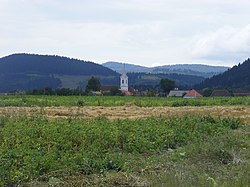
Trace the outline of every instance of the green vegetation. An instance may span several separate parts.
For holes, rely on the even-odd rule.
[[[62,97],[54,96],[34,96],[20,95],[18,96],[0,96],[0,107],[9,106],[69,106],[78,106],[79,101],[83,102],[85,106],[118,106],[133,105],[141,107],[166,106],[171,106],[175,107],[182,106],[222,106],[237,105],[241,105],[250,106],[250,97],[235,97],[213,98],[187,99],[179,98],[154,97],[133,97],[111,96],[60,96]]]
[[[149,185],[160,186],[246,186],[250,184],[249,178],[250,162],[250,131],[249,126],[244,126],[238,119],[221,119],[208,116],[188,116],[167,118],[160,118],[152,117],[144,119],[130,120],[126,119],[111,121],[103,117],[99,117],[95,119],[84,120],[75,118],[50,120],[41,115],[28,117],[20,116],[0,117],[0,185],[8,186],[21,184],[29,186],[41,185],[60,186],[66,185],[77,186],[144,186]]]
[[[131,64],[125,64],[126,68],[127,73],[128,72],[132,72],[137,73],[135,72],[148,73],[152,73],[156,74],[160,73],[171,74],[177,74],[192,75],[204,77],[211,77],[217,74],[222,73],[228,69],[230,67],[218,66],[212,66],[197,64],[183,64],[169,65],[152,67],[148,67]],[[114,62],[107,62],[103,64],[102,65],[115,71],[118,72],[122,73],[124,69],[124,63]]]
[[[129,73],[127,74],[129,78],[129,84],[133,87],[137,88],[141,88],[143,86],[149,87],[153,86],[152,87],[158,86],[161,79],[169,79],[175,81],[176,86],[182,89],[187,88],[185,89],[190,88],[202,82],[206,78],[199,76],[191,75],[187,75],[171,73],[167,74],[163,73],[156,74],[152,73],[143,73],[139,72],[141,73]]]
[[[196,89],[213,88],[225,88],[238,91],[241,92],[241,90],[250,90],[250,72],[249,74],[250,68],[250,60],[248,57],[248,59],[243,62],[244,63],[239,64],[226,71],[222,74],[220,74],[204,80],[203,82],[196,86],[198,88]]]
[[[30,91],[34,89],[40,89],[48,87],[53,89],[66,88],[74,89],[78,88],[85,89],[88,80],[93,76],[98,77],[100,80],[102,85],[119,85],[120,78],[120,74],[110,69],[95,63],[65,57],[46,55],[22,54],[15,54],[0,58],[0,92]],[[171,72],[158,74],[134,73],[128,75],[129,77],[130,86],[135,87],[141,87],[142,84],[148,88],[157,86],[162,78],[167,78],[175,81],[179,87],[192,87],[197,84],[201,83],[204,79],[202,76],[190,75],[175,74],[179,72]]]
[[[160,83],[160,87],[163,91],[164,93],[168,93],[175,88],[175,81],[173,81],[169,79],[161,79]]]
[[[39,96],[46,95],[50,95],[65,96],[69,96],[73,95],[77,96],[86,95],[86,93],[80,89],[79,88],[77,89],[72,89],[66,88],[56,89],[54,90],[50,88],[45,88],[43,89],[35,89],[31,91],[27,92],[27,95],[41,95]]]
[[[99,79],[93,76],[88,80],[88,83],[86,87],[86,92],[95,91],[100,91],[101,85],[101,83]]]
[[[0,59],[0,92],[14,92],[19,90],[24,91],[29,91],[35,89],[39,89],[49,87],[53,89],[63,88],[70,88],[74,89],[78,87],[85,88],[87,81],[91,76],[95,76],[100,78],[103,84],[110,84],[110,80],[114,84],[119,83],[119,74],[107,68],[95,63],[91,62],[74,59],[65,57],[46,55],[22,54],[15,54],[1,58]]]

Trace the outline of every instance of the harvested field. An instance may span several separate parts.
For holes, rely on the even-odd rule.
[[[89,118],[94,118],[99,116],[103,116],[109,119],[114,119],[127,118],[131,119],[148,117],[149,116],[164,116],[168,117],[172,116],[195,115],[207,115],[223,117],[233,117],[243,119],[245,122],[250,123],[250,107],[244,106],[210,106],[194,107],[190,106],[184,107],[143,107],[131,106],[109,107],[100,107],[87,106],[83,107],[0,107],[0,115],[30,115],[37,114],[44,115],[51,119],[56,118],[66,118],[70,117]]]

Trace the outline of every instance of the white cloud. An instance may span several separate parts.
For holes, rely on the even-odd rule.
[[[65,0],[0,0],[0,55],[3,56],[11,53],[22,52],[49,54],[55,54],[95,61],[96,62],[104,62],[110,60],[114,60],[125,61],[138,64],[150,66],[153,64],[163,65],[177,63],[199,63],[220,64],[232,63],[239,59],[243,61],[249,50],[249,20],[250,14],[249,10],[250,0],[188,0],[104,0],[75,0],[71,1]]]
[[[224,27],[219,29],[214,32],[209,33],[205,34],[199,36],[192,52],[192,55],[197,58],[201,58],[227,60],[231,58],[237,58],[235,57],[245,58],[249,55],[250,47],[250,24],[249,24],[244,27],[240,28],[228,27]]]

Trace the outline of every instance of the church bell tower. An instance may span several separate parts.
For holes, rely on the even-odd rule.
[[[125,71],[125,65],[124,63],[124,68],[123,72],[120,77],[120,90],[124,91],[128,91],[128,77]]]

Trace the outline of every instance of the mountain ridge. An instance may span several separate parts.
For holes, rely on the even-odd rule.
[[[122,72],[124,68],[124,64],[125,64],[126,70],[127,72],[132,73],[137,73],[141,72],[150,73],[157,73],[155,74],[162,73],[174,73],[188,75],[195,75],[205,77],[205,78],[214,76],[215,75],[222,73],[231,67],[221,66],[214,66],[199,64],[182,64],[168,65],[151,67],[147,67],[139,65],[110,61],[108,62],[102,64],[102,65],[120,73]]]
[[[49,87],[53,89],[62,88],[72,88],[70,89],[79,88],[84,89],[89,79],[93,76],[98,77],[100,80],[102,85],[114,85],[119,86],[120,78],[120,74],[108,68],[90,61],[86,61],[55,55],[45,55],[21,53],[17,53],[0,58],[0,92],[25,91]],[[130,86],[142,86],[145,88],[157,86],[162,78],[168,78],[173,80],[181,87],[190,87],[201,82],[205,78],[195,75],[185,75],[173,73],[164,74],[164,73],[139,73],[135,74],[130,74]]]
[[[24,90],[22,91],[38,88],[50,87],[55,89],[62,87],[75,88],[79,87],[83,88],[87,85],[87,80],[92,76],[100,77],[103,83],[107,83],[116,81],[117,85],[119,82],[119,74],[110,69],[89,61],[86,61],[53,55],[44,55],[32,54],[21,53],[9,55],[0,59],[0,92],[6,92],[18,90]]]
[[[0,58],[0,73],[3,73],[7,71],[11,71],[14,73],[22,71],[25,73],[26,70],[27,72],[27,67],[23,66],[23,62],[27,64],[24,64],[29,66],[28,68],[30,71],[50,73],[61,73],[72,74],[72,73],[80,75],[93,74],[97,74],[101,73],[103,75],[110,74],[117,75],[117,73],[110,69],[90,61],[85,61],[77,59],[54,55],[43,55],[35,54],[19,53],[15,53],[17,54],[13,54]],[[70,69],[64,69],[66,68],[64,67],[69,65],[70,62]],[[85,65],[85,69],[81,69],[83,64]],[[90,73],[90,69],[94,70],[94,73]],[[54,64],[58,65],[56,66],[50,66]],[[43,68],[46,66],[46,69]]]
[[[225,88],[233,90],[249,90],[250,92],[250,60],[249,58],[243,62],[236,65],[230,69],[221,74],[213,76],[213,77],[206,79],[199,84],[200,85],[195,86],[200,89],[209,88]]]

